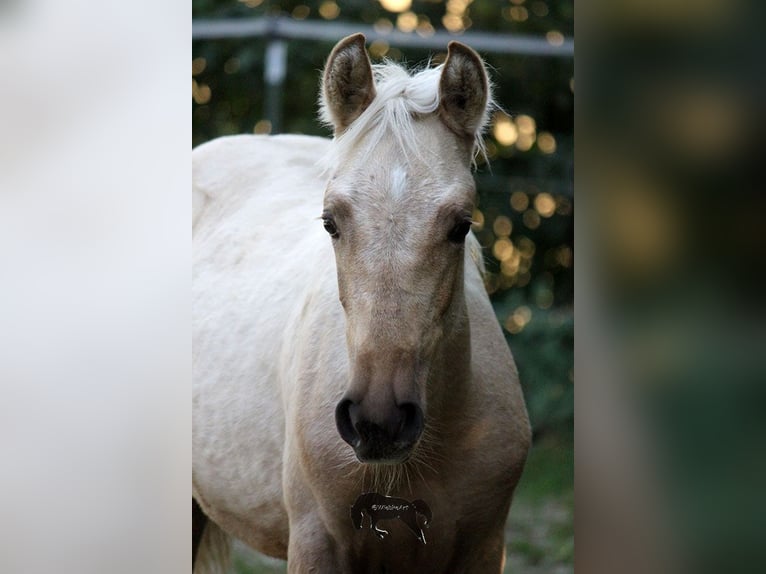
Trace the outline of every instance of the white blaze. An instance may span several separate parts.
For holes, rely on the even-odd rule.
[[[407,188],[407,174],[405,169],[401,166],[397,166],[392,170],[390,182],[391,186],[390,192],[393,199],[398,200],[404,196]]]

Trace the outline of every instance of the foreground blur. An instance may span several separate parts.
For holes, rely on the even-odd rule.
[[[576,566],[584,572],[737,572],[761,569],[765,555],[762,543],[766,511],[761,490],[766,481],[764,447],[766,382],[763,272],[766,254],[762,220],[766,206],[762,181],[754,179],[757,155],[763,157],[762,135],[763,69],[750,33],[755,7],[713,0],[704,2],[592,2],[577,18],[581,43],[577,58],[580,100],[577,120],[580,215],[577,224],[578,268],[576,279],[577,346],[576,439]]]
[[[190,32],[188,4],[180,1],[115,3],[37,1],[0,4],[0,257],[0,453],[0,508],[0,571],[6,573],[166,572],[190,570],[188,531],[190,447],[190,182],[187,60]]]

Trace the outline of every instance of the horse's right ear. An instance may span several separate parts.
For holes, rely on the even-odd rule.
[[[376,94],[371,64],[365,48],[365,36],[359,33],[344,38],[334,48],[329,57],[323,73],[321,96],[321,112],[323,120],[334,127],[336,135],[341,133],[369,106]]]
[[[446,125],[457,134],[474,140],[487,122],[487,106],[490,95],[490,87],[486,71],[482,60],[474,50],[456,41],[451,41],[448,46],[448,55],[443,67],[439,85],[441,116]]]

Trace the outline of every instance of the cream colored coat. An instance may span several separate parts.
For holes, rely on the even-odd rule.
[[[375,146],[373,160],[364,146],[349,146],[326,175],[316,162],[334,152],[331,140],[302,136],[241,136],[222,138],[199,147],[193,152],[194,208],[193,332],[194,376],[193,405],[193,495],[207,515],[224,532],[269,555],[288,559],[289,572],[445,572],[500,572],[504,555],[504,526],[514,488],[520,476],[530,441],[529,425],[515,366],[483,286],[480,248],[471,234],[463,248],[444,241],[440,214],[452,206],[471,208],[474,192],[469,170],[470,150],[442,114],[449,113],[443,98],[439,112],[413,121],[414,142],[425,153],[403,161],[401,143],[384,137]],[[418,355],[423,380],[411,384],[425,411],[425,431],[409,462],[392,466],[360,464],[335,427],[334,408],[352,385],[366,384],[365,392],[378,392],[386,373],[398,368],[392,351],[403,347]],[[389,536],[382,540],[352,526],[349,510],[358,495],[369,490],[428,503],[434,515],[423,546],[402,524],[388,523]],[[347,200],[357,213],[341,222],[341,239],[331,240],[321,226],[322,211]],[[467,65],[451,44],[452,63]],[[361,368],[358,356],[374,357]],[[340,303],[338,271],[345,307]]]

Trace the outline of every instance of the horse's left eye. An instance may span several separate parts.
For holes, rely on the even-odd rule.
[[[448,238],[449,241],[455,243],[463,243],[467,234],[470,230],[472,223],[471,219],[464,219],[455,225],[449,233]]]
[[[337,238],[339,235],[336,225],[333,219],[329,217],[323,217],[323,224],[324,228],[332,238]]]

